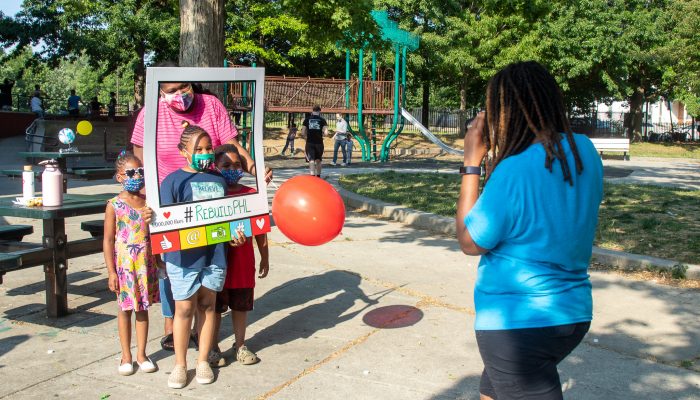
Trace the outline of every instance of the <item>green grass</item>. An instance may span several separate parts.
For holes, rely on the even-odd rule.
[[[601,205],[595,244],[604,248],[671,259],[686,263],[700,264],[700,191],[694,191],[654,186],[605,183],[604,199]],[[440,215],[453,217],[456,213],[456,204],[459,194],[460,176],[453,175],[425,173],[407,174],[390,171],[378,174],[345,175],[339,182],[344,188],[368,197]]]
[[[644,142],[640,143],[632,143],[630,146],[630,155],[633,157],[651,157],[674,158],[681,158],[700,159],[700,144],[696,143],[649,143]]]

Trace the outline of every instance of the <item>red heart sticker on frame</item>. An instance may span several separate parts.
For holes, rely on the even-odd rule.
[[[167,220],[170,217],[171,213],[172,212],[164,212],[163,215]]]

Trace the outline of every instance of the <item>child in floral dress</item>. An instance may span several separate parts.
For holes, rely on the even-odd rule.
[[[134,369],[131,352],[131,314],[135,312],[137,348],[136,362],[143,372],[154,372],[158,369],[146,354],[146,347],[148,332],[148,309],[154,304],[159,302],[158,277],[157,266],[151,251],[148,228],[148,222],[141,216],[147,208],[144,197],[139,192],[144,187],[143,167],[139,159],[130,153],[122,152],[116,162],[116,180],[122,184],[124,190],[108,202],[105,214],[103,251],[109,274],[108,288],[117,295],[119,336],[122,349],[122,357],[117,371],[122,375],[130,375],[134,373]]]

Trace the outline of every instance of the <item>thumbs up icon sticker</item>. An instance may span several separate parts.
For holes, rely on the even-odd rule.
[[[172,242],[170,242],[166,236],[163,236],[163,240],[160,242],[162,250],[164,250],[164,251],[172,248],[173,246]]]

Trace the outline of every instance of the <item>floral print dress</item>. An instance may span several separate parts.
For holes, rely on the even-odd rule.
[[[109,201],[115,210],[116,222],[115,253],[115,263],[119,286],[119,292],[117,296],[118,305],[122,311],[132,310],[137,311],[145,311],[152,305],[159,302],[159,293],[157,267],[151,251],[147,225],[141,217],[141,213],[116,196]]]

